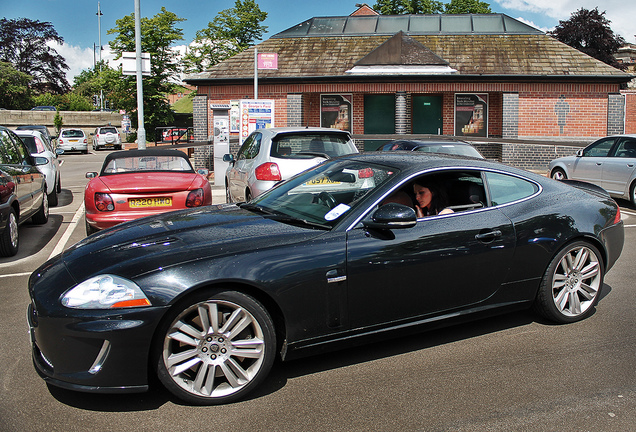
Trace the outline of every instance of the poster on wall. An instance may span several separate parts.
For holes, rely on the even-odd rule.
[[[455,94],[455,136],[463,136],[488,137],[488,94]]]
[[[230,132],[240,132],[240,115],[239,100],[231,100],[230,103]]]
[[[274,100],[262,100],[240,100],[239,108],[240,114],[240,133],[239,135],[241,144],[254,130],[259,129],[269,128],[274,126]]]
[[[352,94],[345,95],[323,94],[321,97],[321,126],[323,127],[339,129],[351,132],[352,106]]]

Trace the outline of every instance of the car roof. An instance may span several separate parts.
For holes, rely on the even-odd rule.
[[[256,131],[263,133],[263,135],[272,137],[278,134],[289,133],[307,133],[318,132],[334,134],[345,134],[349,136],[352,135],[347,131],[332,128],[312,127],[276,127],[272,128],[259,129]]]
[[[133,150],[126,150],[113,152],[107,155],[104,161],[103,166],[109,165],[107,164],[114,159],[117,159],[133,157],[154,156],[166,156],[181,157],[185,158],[189,160],[187,156],[183,151],[172,149],[135,149]]]

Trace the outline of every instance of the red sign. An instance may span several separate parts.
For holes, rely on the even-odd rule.
[[[278,69],[278,53],[258,53],[258,69]]]

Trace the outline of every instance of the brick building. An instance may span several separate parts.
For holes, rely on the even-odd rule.
[[[635,94],[623,89],[632,76],[592,58],[519,21],[502,14],[428,15],[381,16],[369,9],[360,8],[350,16],[312,18],[275,35],[255,47],[261,53],[277,53],[277,69],[258,70],[258,98],[274,101],[274,126],[329,126],[349,129],[355,136],[374,134],[443,134],[476,139],[541,140],[555,148],[548,153],[550,158],[559,153],[556,144],[574,141],[589,142],[598,137],[616,133],[636,132]],[[232,101],[254,98],[255,49],[251,48],[207,70],[187,77],[185,81],[198,87],[194,102],[194,127],[198,140],[213,136],[215,116],[231,116]],[[366,150],[376,149],[378,141],[364,140],[358,145]],[[335,123],[333,116],[346,117],[346,122]],[[506,154],[493,157],[505,161]]]

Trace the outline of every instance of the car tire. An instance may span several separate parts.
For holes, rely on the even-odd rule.
[[[89,236],[97,232],[99,230],[90,225],[85,219],[85,228],[87,236]]]
[[[636,207],[636,181],[634,181],[631,185],[629,190],[630,190],[629,200],[632,206]]]
[[[2,233],[0,236],[0,256],[4,257],[8,257],[16,255],[18,251],[19,243],[18,218],[15,209],[11,208],[7,220],[6,224]]]
[[[245,193],[245,202],[250,202],[252,199],[252,195],[250,190],[248,188]]]
[[[58,178],[56,186],[56,190],[58,194],[61,193],[62,189],[61,184],[61,177],[58,176]]]
[[[54,187],[52,192],[47,196],[49,206],[52,207],[54,207],[58,205],[58,198],[57,191],[56,187]]]
[[[264,380],[272,366],[276,351],[276,337],[272,320],[265,308],[254,298],[239,292],[219,290],[204,290],[189,297],[172,308],[159,327],[153,348],[155,369],[160,382],[175,396],[190,404],[203,405],[213,405],[231,402],[242,398]]]
[[[48,195],[45,193],[43,193],[43,198],[42,203],[38,211],[32,216],[32,220],[34,224],[46,224],[48,220],[49,214],[49,210]]]
[[[556,168],[552,170],[551,174],[551,178],[557,180],[564,180],[568,178],[564,170],[560,168]]]
[[[534,306],[535,310],[550,320],[560,323],[569,323],[578,321],[586,318],[592,314],[599,299],[604,277],[604,265],[600,253],[596,247],[585,241],[577,241],[567,245],[553,258],[544,275]]]
[[[226,194],[226,203],[231,203],[233,202],[231,196],[229,188],[230,187],[226,184],[225,190]]]

